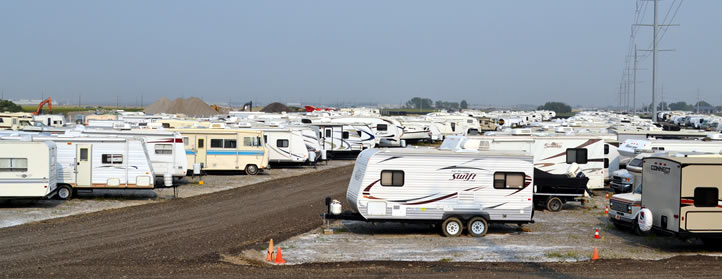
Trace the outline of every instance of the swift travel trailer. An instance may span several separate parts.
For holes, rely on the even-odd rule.
[[[638,218],[639,226],[642,231],[653,229],[660,232],[667,233],[683,238],[698,237],[704,240],[722,239],[722,173],[722,158],[686,157],[649,157],[644,159],[642,176],[644,189],[641,204],[642,208]]]
[[[180,132],[182,134],[188,166],[192,166],[199,163],[203,171],[236,171],[243,170],[246,174],[253,175],[259,174],[262,170],[268,168],[269,157],[269,153],[263,142],[264,132],[259,130],[219,129],[197,128],[199,129],[172,129],[172,131]]]
[[[459,236],[465,226],[473,237],[486,235],[488,223],[513,223],[522,224],[532,222],[533,212],[533,182],[534,169],[530,154],[503,152],[457,152],[432,149],[422,150],[405,149],[401,150],[388,150],[371,149],[360,152],[347,189],[347,199],[352,209],[358,213],[342,214],[331,205],[327,219],[351,219],[375,222],[427,223],[440,225],[445,236]]]
[[[55,143],[47,141],[43,142],[17,141],[0,141],[0,199],[40,199],[50,197],[54,192],[56,188],[56,173],[57,169],[56,164],[57,148]]]
[[[85,136],[60,135],[56,136],[31,136],[27,135],[22,138],[15,136],[3,137],[2,140],[17,140],[27,138],[34,142],[53,141],[57,147],[57,198],[62,199],[68,199],[72,197],[73,190],[83,189],[87,190],[98,189],[152,189],[154,185],[154,176],[151,163],[143,139],[123,138],[109,138]]]

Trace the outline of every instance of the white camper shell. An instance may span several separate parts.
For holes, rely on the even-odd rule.
[[[40,199],[50,197],[56,189],[56,173],[57,169],[56,164],[57,148],[55,143],[47,141],[43,142],[17,141],[0,141],[0,199]]]
[[[533,212],[533,180],[534,169],[531,155],[522,153],[500,152],[461,152],[434,150],[387,150],[371,149],[359,153],[347,192],[347,199],[351,208],[368,221],[424,222],[441,224],[443,233],[448,236],[458,236],[465,226],[473,236],[482,236],[486,233],[488,222],[515,223],[523,224],[532,222]]]
[[[644,188],[641,205],[643,209],[639,218],[640,227],[646,229],[643,224],[651,224],[654,230],[675,235],[683,238],[692,237],[699,237],[703,239],[722,238],[722,158],[702,157],[649,157],[644,159],[642,176]]]

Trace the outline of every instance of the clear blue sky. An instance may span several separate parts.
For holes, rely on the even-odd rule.
[[[414,96],[455,101],[465,99],[474,104],[538,104],[548,100],[562,100],[574,105],[597,106],[617,104],[617,92],[622,74],[636,0],[583,1],[579,0],[453,1],[271,1],[130,1],[58,1],[0,0],[0,87],[8,98],[35,98],[51,95],[54,99],[76,102],[78,94],[82,94],[84,103],[115,103],[116,97],[123,103],[136,103],[142,94],[146,105],[162,96],[171,98],[198,96],[209,102],[235,101],[325,103],[352,102],[401,103]],[[660,85],[664,86],[665,100],[696,100],[696,89],[700,88],[702,98],[714,104],[722,102],[722,16],[722,0],[686,0],[674,21],[682,26],[670,28],[659,47],[674,48],[676,52],[662,53],[660,60]],[[651,71],[642,69],[639,73],[638,103],[650,101]],[[647,48],[651,38],[650,27],[639,31],[639,48]],[[664,15],[673,0],[661,2],[660,14]],[[651,59],[646,59],[641,68],[651,69]],[[651,8],[644,21],[651,22]]]

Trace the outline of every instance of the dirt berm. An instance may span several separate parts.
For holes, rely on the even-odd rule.
[[[647,277],[657,273],[664,277],[719,276],[722,264],[713,257],[678,258],[662,261],[604,261],[572,264],[558,263],[434,263],[412,262],[363,262],[301,265],[295,266],[268,266],[264,264],[238,265],[221,261],[221,255],[238,255],[246,249],[259,249],[270,238],[279,241],[317,227],[322,223],[318,214],[324,211],[323,198],[329,195],[342,200],[353,167],[347,166],[302,176],[275,180],[245,187],[195,197],[74,216],[0,229],[0,277],[13,278],[25,277],[36,278],[57,277],[76,278],[123,277],[170,277],[174,278],[245,277],[337,277],[360,276],[393,277],[401,276],[428,277],[446,276],[450,273],[466,277],[558,277]]]

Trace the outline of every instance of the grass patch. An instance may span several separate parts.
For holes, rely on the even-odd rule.
[[[453,260],[449,258],[443,258],[439,260],[441,261],[439,262],[450,262]]]
[[[342,227],[335,230],[337,231],[335,232],[342,233],[348,232],[348,229],[345,227]]]

